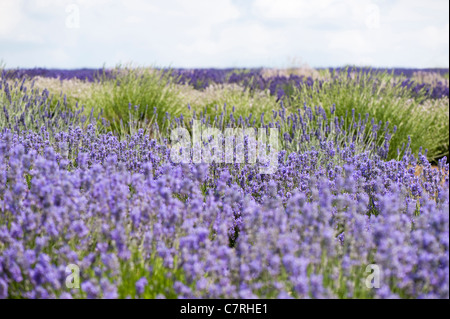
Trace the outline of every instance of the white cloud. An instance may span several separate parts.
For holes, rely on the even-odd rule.
[[[212,24],[218,24],[235,19],[239,18],[240,14],[239,8],[230,0],[213,1],[201,0],[168,0],[164,1],[128,0],[122,0],[121,5],[126,12],[131,12],[135,15],[145,15],[149,18],[148,14],[153,16],[158,15],[157,19],[172,19],[171,22],[175,23],[177,18],[185,21],[191,21],[197,25]]]
[[[268,0],[255,0],[253,3],[253,10],[256,15],[269,19],[299,19],[306,18],[326,12],[335,2],[334,0],[319,0],[315,1],[297,0],[280,0],[276,1]]]
[[[172,8],[178,8],[173,11],[174,16],[183,17],[190,17],[198,23],[216,24],[239,18],[240,14],[239,8],[233,4],[231,0],[212,1],[198,0],[191,0],[187,1],[183,0],[176,0]]]
[[[0,56],[8,65],[65,67],[82,66],[98,67],[106,63],[113,65],[120,61],[132,61],[140,65],[150,64],[197,67],[202,66],[260,66],[283,65],[287,57],[296,57],[313,66],[326,66],[352,63],[385,66],[448,66],[449,37],[448,26],[448,0],[398,0],[394,1],[378,0],[276,0],[256,0],[248,1],[226,0],[162,0],[0,0]],[[67,17],[66,8],[70,3],[79,6],[80,28],[68,29],[65,23]]]
[[[130,15],[125,18],[125,22],[131,24],[140,24],[145,21],[144,20],[142,17],[134,15]]]
[[[379,6],[369,0],[349,0],[345,1],[339,0],[317,0],[313,1],[305,0],[279,0],[275,1],[269,0],[254,0],[252,10],[255,15],[264,19],[281,21],[285,23],[298,23],[304,25],[331,24],[342,26],[353,24],[360,26],[367,24],[368,19],[372,19]]]
[[[0,3],[0,37],[4,37],[12,33],[15,27],[21,23],[23,18],[22,10],[22,1],[18,0],[2,0]]]
[[[138,0],[121,0],[121,5],[124,9],[125,12],[131,12],[134,14],[148,14],[155,13],[159,14],[163,12],[159,9],[158,5],[155,5],[152,1]]]
[[[428,26],[421,30],[417,35],[417,41],[424,46],[428,47],[431,51],[437,49],[446,45],[448,48],[449,42],[449,24],[441,28],[436,26]]]
[[[348,30],[350,31],[345,31],[333,33],[331,36],[328,47],[332,50],[340,50],[353,53],[358,55],[363,54],[372,53],[374,50],[373,43],[369,37],[365,36],[364,32],[357,30]]]
[[[271,50],[285,41],[283,34],[277,31],[269,29],[257,23],[246,24],[232,25],[225,28],[215,37],[210,36],[206,38],[198,40],[192,43],[179,45],[178,48],[186,53],[196,53],[210,55],[219,54],[222,52],[237,56],[241,55],[256,54],[260,55],[269,54]]]
[[[419,27],[424,23],[441,23],[446,20],[448,24],[449,14],[448,16],[449,8],[449,1],[445,0],[429,0],[425,1],[419,0],[397,0],[388,3],[383,13],[383,19],[390,23],[407,23],[409,22]],[[409,23],[407,27],[410,27]]]
[[[27,1],[27,5],[35,5],[36,7],[45,8],[58,7],[70,5],[78,5],[82,6],[86,8],[89,8],[101,5],[106,5],[111,3],[115,1],[112,0],[25,0]]]

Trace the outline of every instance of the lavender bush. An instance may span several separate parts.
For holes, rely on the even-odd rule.
[[[5,72],[0,80],[0,101],[2,108],[0,112],[0,125],[2,129],[7,128],[15,132],[19,132],[25,130],[39,131],[42,125],[46,126],[52,135],[60,130],[66,129],[70,126],[80,126],[85,127],[90,123],[96,120],[100,120],[101,111],[98,117],[94,120],[93,112],[93,107],[87,117],[84,106],[68,106],[66,95],[58,97],[53,95],[46,89],[40,91],[34,87],[34,82],[27,86],[24,78],[20,81],[17,80],[12,83],[6,80]]]
[[[0,193],[2,212],[0,220],[0,297],[7,298],[252,298],[260,297],[275,298],[448,298],[449,267],[448,263],[449,209],[448,165],[442,161],[438,170],[432,169],[423,153],[417,159],[409,153],[399,161],[384,161],[376,154],[357,152],[352,144],[337,148],[331,144],[301,152],[280,153],[278,171],[272,175],[262,175],[250,164],[174,164],[170,159],[170,145],[153,140],[142,131],[122,140],[110,133],[99,135],[91,124],[86,131],[76,127],[60,131],[51,142],[45,127],[39,132],[12,133],[8,128],[0,135]],[[376,263],[382,276],[380,289],[369,289],[366,285],[366,266]],[[67,266],[73,264],[80,268],[80,289],[67,288]],[[414,174],[418,163],[424,169],[420,177]]]
[[[387,161],[392,133],[389,124],[355,112],[339,117],[334,106],[327,112],[324,108],[303,106],[294,112],[283,105],[271,114],[238,116],[227,108],[198,111],[191,108],[189,114],[176,116],[167,113],[145,129],[137,127],[134,133],[117,135],[114,131],[107,132],[100,118],[84,118],[81,112],[71,112],[63,97],[55,109],[47,92],[29,91],[18,82],[13,85],[3,80],[0,144],[0,298],[414,298],[449,298],[449,167],[444,157],[434,169],[428,161],[426,151],[413,154],[409,142],[399,153],[398,159]],[[192,134],[194,121],[200,121],[205,128],[277,129],[282,150],[277,156],[278,168],[274,174],[260,174],[261,162],[225,164],[220,160],[209,163],[177,163],[173,161],[171,131],[182,127]],[[248,149],[244,157],[249,157],[248,136],[234,146]],[[131,117],[133,109],[138,115],[141,107],[130,105]],[[371,276],[370,269],[378,269],[377,278]],[[164,112],[152,110],[155,117]],[[204,146],[211,142],[207,135]]]

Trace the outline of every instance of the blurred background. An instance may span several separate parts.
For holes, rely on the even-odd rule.
[[[71,68],[112,66],[132,62],[137,65],[180,68],[271,67],[283,68],[307,64],[312,67],[322,67],[350,65],[379,67],[449,68],[449,0],[397,0],[393,1],[375,0],[318,0],[314,1],[298,0],[188,0],[145,1],[141,0],[0,0],[0,61],[9,68],[22,67]]]

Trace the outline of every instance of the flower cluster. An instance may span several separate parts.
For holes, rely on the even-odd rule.
[[[264,69],[176,69],[172,70],[161,70],[171,75],[176,83],[181,84],[187,84],[198,90],[202,90],[213,84],[237,84],[242,85],[245,89],[256,90],[269,90],[271,94],[281,100],[292,95],[294,91],[304,86],[313,87],[314,83],[320,89],[322,82],[332,80],[330,79],[324,80],[314,79],[309,76],[297,75],[293,74],[289,75],[280,75],[264,76]],[[418,96],[423,93],[426,98],[437,99],[449,96],[449,86],[448,81],[437,81],[434,83],[419,83],[411,78],[420,70],[410,69],[374,69],[364,68],[348,67],[346,68],[330,68],[328,71],[335,74],[341,74],[345,73],[352,74],[376,74],[386,72],[391,73],[397,77],[407,77],[405,79],[396,84],[408,90],[414,96]],[[76,79],[85,80],[91,82],[98,81],[102,79],[111,79],[118,75],[114,70],[89,69],[65,70],[44,69],[36,68],[34,69],[18,69],[5,71],[3,77],[9,79],[19,79],[30,78],[38,76],[53,78],[58,78],[62,80]],[[419,72],[431,72],[438,75],[442,75],[448,73],[448,69],[424,69]]]
[[[448,84],[441,81],[436,82],[432,84],[426,83],[418,83],[411,79],[404,79],[400,85],[410,91],[411,91],[414,97],[419,96],[422,94],[426,97],[433,99],[437,99],[447,97],[449,97],[449,88]]]
[[[50,94],[47,89],[40,91],[34,87],[34,81],[27,87],[24,79],[10,83],[4,75],[0,80],[0,102],[2,106],[2,110],[0,110],[0,124],[2,129],[9,129],[15,132],[28,131],[26,130],[39,131],[43,125],[48,128],[49,133],[53,134],[73,126],[86,126],[90,123],[95,122],[100,120],[101,112],[95,119],[93,115],[94,109],[93,107],[89,116],[86,116],[84,106],[79,107],[78,104],[73,107],[68,105],[66,96],[56,97]]]
[[[433,169],[423,153],[416,158],[408,153],[399,161],[383,161],[379,154],[356,149],[352,143],[333,143],[280,153],[278,170],[272,175],[261,174],[250,164],[175,164],[170,159],[170,143],[152,139],[142,131],[123,139],[111,134],[99,134],[92,124],[86,130],[76,127],[60,130],[49,140],[46,126],[37,132],[4,130],[0,136],[0,297],[55,298],[256,298],[353,298],[449,298],[449,166],[442,160],[438,169]],[[366,284],[366,267],[374,264],[380,268],[380,289],[371,289]],[[81,289],[67,285],[67,265],[78,265]],[[310,138],[323,143],[320,133]],[[349,137],[343,130],[335,136]],[[419,176],[415,171],[417,165],[423,169]]]
[[[4,79],[0,83],[0,101],[4,107],[0,116],[0,298],[366,298],[449,298],[449,167],[444,157],[437,168],[431,166],[424,151],[414,157],[408,145],[399,151],[399,160],[386,161],[392,133],[388,124],[354,113],[338,118],[334,105],[328,114],[323,108],[305,106],[295,111],[285,108],[282,101],[279,109],[257,119],[251,114],[240,116],[224,107],[174,117],[168,113],[145,130],[139,129],[134,134],[119,136],[112,132],[105,132],[98,118],[83,116],[83,109],[71,110],[64,98],[54,101],[48,92],[25,87],[19,80],[13,83]],[[234,158],[237,148],[244,149],[245,161],[174,162],[172,154],[176,141],[169,139],[172,130],[182,129],[192,133],[196,120],[206,129],[242,129],[247,134],[230,149],[225,150],[224,158]],[[249,162],[249,131],[278,129],[281,149],[276,158],[277,168],[273,174],[263,174],[255,163]],[[367,273],[367,269],[378,269],[376,274]],[[203,147],[212,142],[207,135]]]

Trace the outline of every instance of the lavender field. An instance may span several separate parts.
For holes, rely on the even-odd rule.
[[[334,69],[291,68],[287,69],[167,69],[119,67],[112,69],[61,70],[57,69],[3,69],[0,84],[0,298],[302,298],[416,298],[449,299],[449,69],[375,69],[350,67]]]

